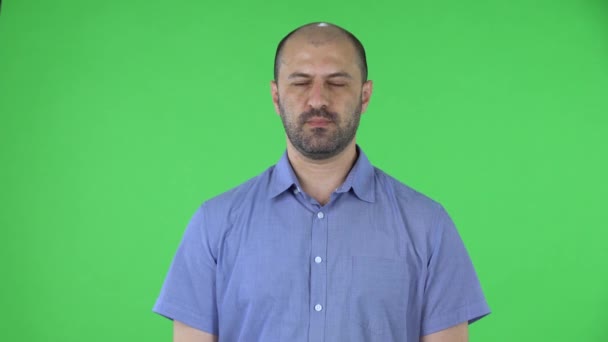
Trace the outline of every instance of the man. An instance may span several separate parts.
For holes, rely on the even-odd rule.
[[[154,309],[158,313],[174,320],[174,341],[236,341],[289,342],[308,341],[355,342],[359,341],[458,342],[468,340],[468,324],[488,314],[489,310],[468,255],[448,215],[439,204],[416,192],[372,166],[354,140],[360,116],[367,109],[372,92],[372,82],[367,79],[367,67],[363,46],[352,34],[332,24],[314,23],[298,28],[285,37],[278,46],[275,61],[275,80],[271,82],[272,99],[286,131],[287,151],[277,164],[251,180],[204,203],[194,216],[187,228]]]

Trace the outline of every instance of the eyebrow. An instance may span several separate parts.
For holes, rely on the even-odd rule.
[[[335,72],[337,73],[333,73],[329,75],[328,74],[328,78],[331,78],[342,77],[351,79],[352,77],[349,73],[345,72]]]
[[[345,72],[336,72],[325,76],[328,78],[333,78],[342,77],[350,79],[352,79],[352,77],[349,73]],[[309,74],[300,72],[294,72],[288,76],[288,79],[301,78],[311,78],[313,77]]]

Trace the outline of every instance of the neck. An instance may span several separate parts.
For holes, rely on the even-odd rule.
[[[316,160],[308,158],[295,149],[288,140],[287,151],[289,160],[301,186],[303,191],[315,199],[322,205],[328,203],[331,195],[344,181],[357,158],[355,141],[353,140],[344,150],[334,157],[322,160]]]

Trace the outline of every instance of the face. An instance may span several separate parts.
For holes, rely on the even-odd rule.
[[[284,45],[278,77],[272,84],[272,91],[275,108],[281,118],[290,144],[306,157],[317,160],[330,158],[339,154],[350,144],[355,144],[354,139],[362,112],[366,110],[371,92],[371,80],[363,83],[355,49],[347,39],[334,39],[329,41],[313,40],[308,37],[294,37]]]

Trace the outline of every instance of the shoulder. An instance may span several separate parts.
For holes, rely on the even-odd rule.
[[[451,234],[456,232],[454,224],[443,206],[435,200],[405,184],[395,178],[376,168],[376,198],[379,198],[382,206],[389,206],[392,208],[391,212],[396,213],[406,230],[408,231],[410,239],[418,246],[424,246],[425,255],[430,256],[431,251],[435,250],[439,240],[446,232]]]
[[[440,203],[415,189],[409,186],[378,168],[374,167],[376,183],[376,192],[381,197],[385,196],[385,199],[393,202],[399,207],[420,215],[432,215],[445,210]]]
[[[249,206],[254,203],[268,197],[268,189],[271,176],[275,166],[273,165],[261,173],[234,187],[226,191],[207,200],[202,204],[201,208],[207,216],[217,219],[227,219],[236,212],[241,211],[244,207]]]

